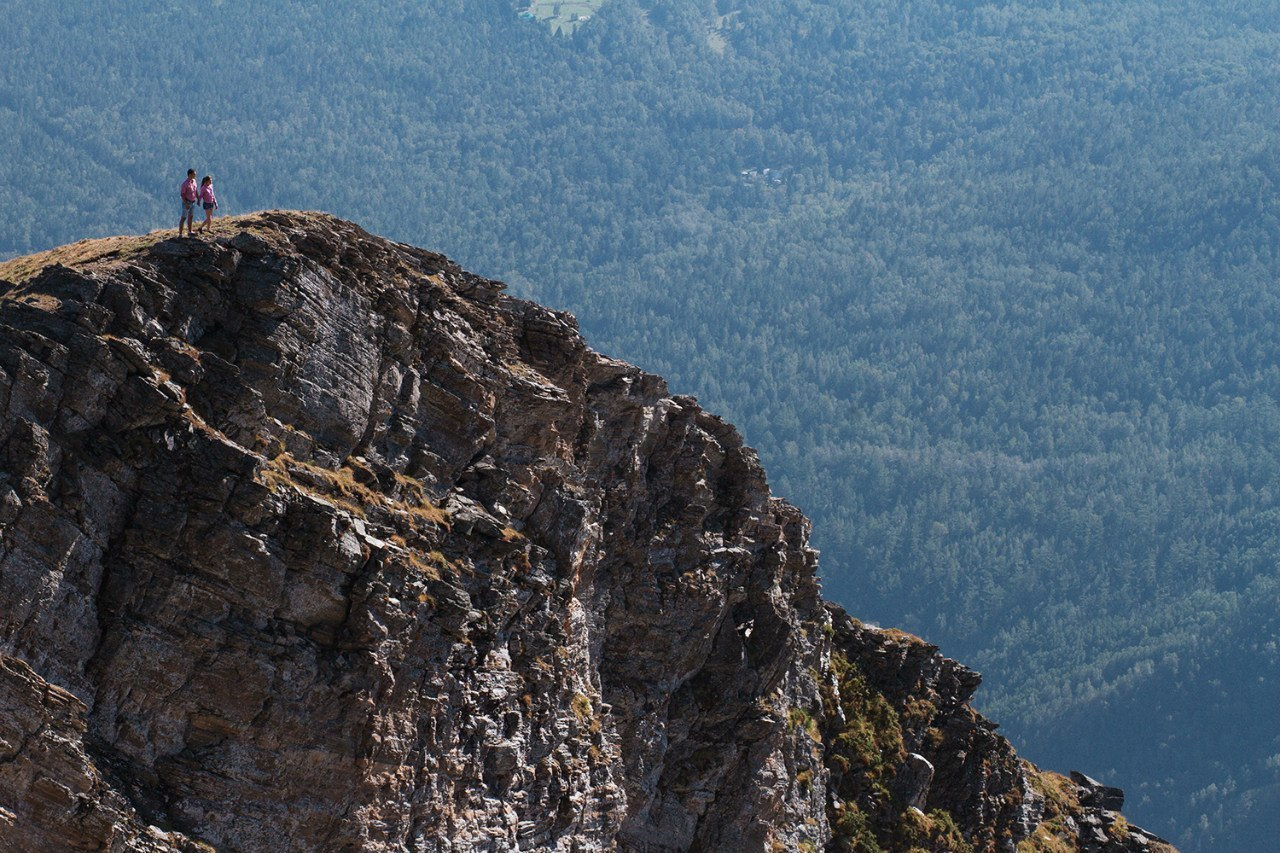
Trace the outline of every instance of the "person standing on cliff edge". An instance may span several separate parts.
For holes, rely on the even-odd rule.
[[[186,180],[180,185],[180,196],[182,203],[182,209],[179,227],[179,237],[182,237],[184,222],[190,237],[192,233],[194,207],[198,197],[198,193],[195,169],[188,169]]]
[[[212,224],[213,211],[218,207],[212,184],[212,180],[211,176],[206,175],[202,180],[199,190],[199,194],[205,214],[205,219],[201,226],[201,232],[209,230]]]

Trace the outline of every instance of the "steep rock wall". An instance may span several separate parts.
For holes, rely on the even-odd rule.
[[[806,518],[770,495],[757,459],[733,428],[651,375],[588,350],[570,316],[502,296],[500,284],[470,275],[439,255],[376,238],[333,217],[274,212],[222,222],[209,240],[144,238],[85,242],[0,267],[0,694],[13,711],[0,739],[0,843],[11,849],[711,850],[922,849],[1151,849],[1148,837],[1081,805],[1080,788],[1035,772],[967,704],[978,677],[916,638],[863,626],[821,600]]]

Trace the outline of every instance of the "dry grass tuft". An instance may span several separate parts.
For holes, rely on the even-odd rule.
[[[328,501],[360,518],[368,518],[369,510],[380,510],[407,520],[414,532],[430,534],[450,528],[449,518],[444,510],[430,502],[421,483],[398,473],[395,478],[401,486],[398,500],[365,485],[356,478],[352,460],[335,470],[298,459],[288,452],[282,452],[266,463],[261,474],[274,486],[287,486]]]
[[[591,699],[582,693],[578,693],[573,696],[571,702],[572,710],[577,720],[581,724],[586,723],[592,716],[593,709]]]

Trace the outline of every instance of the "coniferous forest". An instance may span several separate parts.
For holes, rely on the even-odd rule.
[[[595,348],[645,366],[738,424],[769,470],[773,487],[812,517],[828,594],[863,619],[913,630],[985,674],[979,703],[1027,755],[1059,771],[1076,767],[1127,790],[1127,814],[1189,850],[1265,850],[1280,833],[1280,44],[1277,0],[1007,0],[608,0],[570,36],[521,15],[512,0],[365,0],[359,4],[0,0],[0,259],[90,236],[176,227],[178,184],[189,166],[214,176],[224,213],[279,207],[328,210],[392,237],[443,251],[472,270],[508,281],[512,292],[576,313]]]

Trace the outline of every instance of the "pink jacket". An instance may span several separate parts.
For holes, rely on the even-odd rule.
[[[216,199],[212,184],[202,185],[199,191],[199,196],[202,202],[216,204]]]

